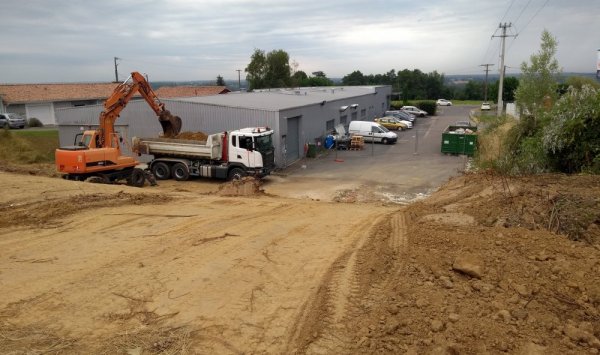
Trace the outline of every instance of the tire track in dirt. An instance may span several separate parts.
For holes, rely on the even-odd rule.
[[[315,294],[304,305],[290,335],[288,352],[314,354],[351,353],[355,345],[348,335],[368,310],[369,306],[364,304],[366,299],[371,305],[381,298],[381,290],[388,287],[390,279],[402,269],[403,263],[395,263],[396,259],[404,257],[408,248],[406,217],[403,210],[382,216],[368,223],[363,220],[356,224],[356,228],[349,238],[356,238],[356,242],[332,264]]]

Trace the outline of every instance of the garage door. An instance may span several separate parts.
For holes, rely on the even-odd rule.
[[[45,125],[52,125],[56,124],[53,105],[52,103],[46,103],[42,104],[26,104],[26,113],[27,119],[36,118],[41,121]]]
[[[299,159],[300,157],[299,127],[300,116],[296,116],[287,119],[287,126],[286,147],[287,151],[286,158],[286,163],[289,164]]]

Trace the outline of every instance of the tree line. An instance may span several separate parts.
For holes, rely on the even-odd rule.
[[[484,82],[471,80],[465,85],[454,85],[446,83],[445,76],[436,71],[425,73],[418,69],[411,70],[405,69],[398,71],[392,69],[386,73],[365,75],[360,70],[356,70],[341,79],[341,84],[351,86],[356,85],[390,85],[394,93],[402,100],[422,100],[442,98],[468,100],[484,100]],[[245,70],[247,82],[249,86],[248,90],[271,88],[329,86],[340,84],[328,78],[324,72],[320,71],[314,72],[310,75],[301,70],[297,70],[297,62],[290,63],[289,53],[281,49],[266,52],[260,49],[255,49]],[[518,86],[518,79],[514,77],[506,77],[504,83],[504,99],[511,102],[514,98],[514,92]],[[489,85],[487,97],[492,101],[497,96],[498,84],[497,80]]]

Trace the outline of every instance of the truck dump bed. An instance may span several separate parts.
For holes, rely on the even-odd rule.
[[[222,157],[222,145],[223,133],[216,133],[208,136],[206,141],[189,140],[165,138],[145,138],[133,137],[133,151],[139,154],[150,154],[156,157],[172,157],[196,159],[201,159],[220,160]]]

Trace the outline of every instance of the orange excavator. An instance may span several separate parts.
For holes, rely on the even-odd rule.
[[[111,96],[104,102],[104,108],[99,118],[99,128],[95,130],[89,130],[77,135],[74,146],[68,146],[57,149],[55,153],[55,161],[58,172],[63,173],[64,179],[83,181],[92,177],[99,182],[110,183],[120,180],[126,180],[129,185],[140,187],[144,185],[146,178],[151,176],[149,172],[136,167],[139,163],[135,158],[122,155],[121,149],[122,137],[115,131],[114,124],[122,111],[136,92],[141,95],[157,115],[163,130],[163,137],[174,137],[180,132],[182,123],[180,117],[172,115],[158,98],[143,75],[134,71],[127,80],[116,87]]]

